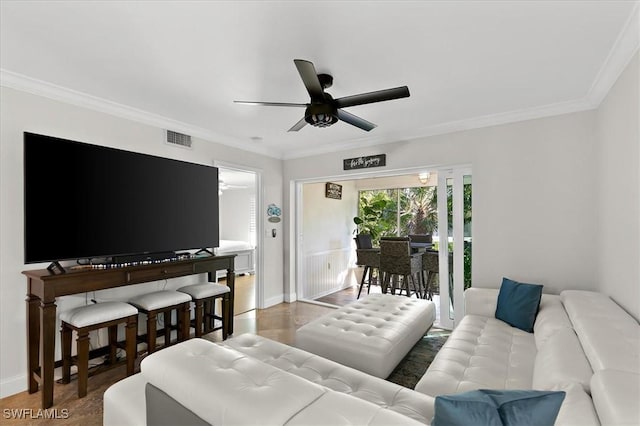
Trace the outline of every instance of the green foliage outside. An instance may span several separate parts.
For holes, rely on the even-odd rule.
[[[356,233],[370,234],[374,245],[378,245],[381,236],[386,236],[395,235],[397,211],[397,201],[396,190],[376,190],[374,191],[361,191],[359,201],[359,215],[353,218],[354,222],[357,226]]]

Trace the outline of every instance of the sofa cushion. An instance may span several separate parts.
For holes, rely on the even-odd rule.
[[[500,319],[510,325],[518,328],[524,331],[532,332],[542,293],[542,285],[521,283],[507,278],[503,278],[498,297],[495,318]]]
[[[429,396],[340,364],[330,360],[294,347],[256,335],[247,333],[227,339],[223,344],[273,366],[338,392],[345,393],[404,415],[426,424],[433,416],[433,398]]]
[[[591,382],[591,394],[593,402],[601,422],[604,425],[640,425],[640,404],[638,398],[640,394],[640,374],[625,371],[611,370],[601,370],[594,373]]]
[[[594,372],[606,369],[621,370],[640,373],[640,326],[638,322],[607,296],[601,293],[573,290],[566,290],[561,293],[561,298],[566,310]]]
[[[537,351],[533,335],[513,327],[498,319],[474,315],[466,315],[448,339],[414,389],[434,397],[439,395],[457,393],[484,388],[497,389],[531,389],[534,363]]]
[[[326,425],[339,426],[367,425],[372,426],[392,426],[419,425],[424,426],[424,424],[394,412],[339,392],[327,392],[308,406],[293,416],[285,425],[290,426],[310,426],[315,425],[322,426]],[[257,418],[252,424],[267,425],[262,419]]]
[[[117,382],[109,387],[103,394],[103,426],[136,426],[147,425],[145,391],[146,379],[142,374],[138,373]]]
[[[560,330],[567,329],[573,329],[572,323],[569,319],[563,306],[559,295],[543,294],[541,300],[538,312],[534,326],[534,335],[536,342],[536,346],[539,348],[554,334]]]
[[[578,383],[589,393],[590,383],[593,372],[576,335],[572,329],[566,328],[558,331],[554,334],[540,347],[535,360],[532,385],[534,389],[549,390],[553,389],[555,385],[566,383]]]
[[[274,367],[228,347],[198,338],[194,338],[151,354],[142,361],[141,370],[146,380],[207,423],[216,425],[223,424],[334,424],[338,425],[359,424],[367,425],[398,424],[421,424],[414,420],[385,408],[346,394],[336,392]]]
[[[177,345],[171,346],[144,358],[141,364],[141,371],[147,381],[167,394],[199,417],[211,424],[242,424],[253,418],[260,418],[267,424],[284,424],[294,414],[320,397],[326,390],[319,386],[265,364],[233,350],[202,339],[191,339]],[[213,410],[211,400],[216,400],[216,407],[222,408]],[[246,409],[247,403],[251,407],[250,414]],[[283,399],[289,402],[282,405]]]
[[[430,426],[466,426],[470,425],[505,426],[534,426],[553,425],[555,421],[565,395],[564,391],[502,390],[489,390],[484,389],[453,395],[445,395],[436,397],[435,408],[435,414]]]
[[[600,423],[590,396],[585,391],[581,385],[573,383],[554,386],[551,390],[564,391],[566,395],[556,419],[555,426],[599,426]]]
[[[473,315],[489,317],[494,317],[497,304],[498,289],[478,288],[470,287],[464,291],[465,315]]]

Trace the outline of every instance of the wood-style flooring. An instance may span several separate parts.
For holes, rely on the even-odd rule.
[[[103,408],[102,403],[103,394],[109,386],[125,377],[127,367],[123,365],[88,378],[88,396],[77,399],[77,381],[72,380],[70,384],[54,384],[54,406],[46,412],[39,411],[41,396],[39,392],[30,395],[27,391],[0,399],[0,425],[76,425],[81,426],[101,425]],[[252,310],[236,315],[234,319],[234,335],[245,333],[253,333],[288,344],[293,343],[296,329],[310,321],[332,310],[332,308],[301,302],[284,303],[262,310]],[[252,276],[236,278],[237,291],[235,308],[237,312],[251,306],[256,301],[254,296],[243,299],[243,294],[251,294],[249,280]],[[222,341],[221,331],[216,331],[205,336],[209,340]],[[44,418],[46,416],[58,416],[58,419]]]

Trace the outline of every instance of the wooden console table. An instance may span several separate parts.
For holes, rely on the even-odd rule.
[[[47,269],[22,271],[28,280],[26,305],[27,311],[27,347],[28,387],[29,393],[37,392],[39,382],[42,392],[42,409],[48,408],[53,405],[54,370],[55,364],[56,314],[56,297],[106,289],[203,273],[207,273],[209,281],[214,281],[217,270],[227,270],[227,284],[230,288],[230,302],[229,317],[224,319],[230,336],[233,332],[234,300],[234,286],[235,282],[234,265],[235,254],[231,254],[133,266],[104,269],[84,269],[70,270],[65,273],[54,274]]]

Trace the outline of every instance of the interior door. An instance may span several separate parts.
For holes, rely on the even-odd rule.
[[[440,294],[440,327],[453,329],[464,315],[464,305],[463,301],[465,284],[470,285],[471,251],[471,210],[470,199],[471,171],[467,168],[455,168],[438,171],[438,185],[437,189],[438,211],[439,288]]]

